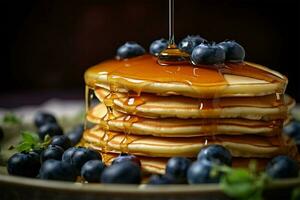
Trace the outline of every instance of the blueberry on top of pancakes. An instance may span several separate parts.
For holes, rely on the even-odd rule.
[[[218,45],[213,44],[209,44],[201,43],[201,44],[195,47],[192,52],[191,57],[191,62],[195,65],[202,65],[200,64],[206,65],[210,65],[222,63],[225,61],[225,52],[223,48],[222,48]]]
[[[116,58],[119,59],[124,59],[139,56],[145,54],[145,50],[142,46],[135,42],[131,41],[129,42],[127,42],[121,46],[117,49],[117,53]]]
[[[241,45],[234,41],[225,41],[220,43],[217,45],[223,49],[224,49],[226,56],[225,55],[225,60],[231,62],[242,62],[244,60],[245,56],[245,51],[243,47]]]
[[[150,55],[151,54],[157,56],[161,53],[160,52],[167,48],[168,44],[168,41],[166,39],[162,38],[157,40],[156,40],[152,42],[149,48]]]
[[[181,40],[178,46],[179,49],[190,54],[191,54],[194,48],[200,44],[204,42],[206,42],[206,40],[200,36],[198,35],[190,35],[192,36],[188,36]]]

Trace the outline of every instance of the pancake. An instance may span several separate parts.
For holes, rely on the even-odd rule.
[[[99,101],[121,112],[149,118],[165,118],[169,117],[186,118],[241,118],[259,120],[261,119],[266,120],[285,118],[287,113],[286,109],[290,109],[295,105],[295,101],[287,95],[285,95],[282,102],[277,100],[277,96],[274,94],[266,96],[256,97],[239,97],[231,98],[209,99],[199,99],[177,96],[169,96],[167,97],[141,93],[139,96],[132,96],[120,93],[113,93],[113,95],[107,90],[99,88],[94,92]]]
[[[246,62],[238,63],[227,63],[213,66],[194,66],[190,64],[182,65],[161,66],[157,62],[157,58],[149,55],[144,55],[133,58],[121,60],[112,60],[101,63],[88,69],[85,74],[85,82],[89,87],[94,88],[97,86],[116,92],[125,92],[134,91],[138,94],[142,92],[164,95],[178,95],[201,98],[232,96],[259,96],[276,93],[283,93],[287,84],[287,79],[282,75],[265,67],[255,64]]]
[[[141,136],[124,134],[115,132],[102,130],[99,126],[96,126],[91,129],[86,130],[83,136],[84,141],[92,144],[96,147],[101,147],[104,151],[123,152],[153,157],[171,157],[176,156],[195,157],[202,148],[210,144],[219,144],[227,148],[234,157],[254,157],[269,158],[281,154],[288,154],[295,157],[297,150],[294,144],[291,140],[281,137],[270,137],[256,136],[242,135],[244,137],[219,135],[212,137],[197,137],[181,138],[171,137],[167,138],[148,136]]]
[[[277,135],[281,129],[282,121],[280,120],[267,121],[257,120],[252,120],[236,118],[223,119],[219,118],[213,119],[189,119],[167,118],[161,119],[159,120],[128,115],[114,111],[112,119],[108,119],[107,109],[104,104],[99,104],[88,112],[86,117],[88,121],[98,125],[103,129],[114,131],[140,135],[150,135],[162,137],[180,137],[203,136],[218,135],[222,134],[227,135],[232,135],[255,134],[269,136]]]

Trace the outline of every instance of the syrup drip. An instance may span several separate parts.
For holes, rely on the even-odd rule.
[[[186,53],[177,48],[176,43],[175,45],[174,22],[174,0],[169,0],[169,40],[168,47],[160,53],[157,60],[160,65],[175,65],[184,64],[189,62],[189,55]]]

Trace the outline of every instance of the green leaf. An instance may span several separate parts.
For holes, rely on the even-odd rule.
[[[217,170],[222,173],[223,173],[222,178],[221,176],[220,186],[226,194],[230,197],[235,199],[246,200],[263,200],[262,193],[266,183],[266,178],[267,178],[265,174],[256,174],[256,167],[254,161],[250,166],[249,164],[249,169],[235,168],[225,167],[227,166],[221,166],[217,167]]]
[[[40,150],[45,148],[51,143],[51,139],[49,135],[46,136],[44,142],[41,142],[37,134],[32,132],[27,131],[23,131],[21,135],[22,135],[22,140],[16,147],[17,151],[22,152],[28,152],[34,150]]]
[[[243,169],[235,169],[237,170],[233,170],[229,173],[228,173],[221,178],[221,188],[223,188],[224,192],[231,197],[240,198],[245,198],[252,195],[256,190],[256,187],[254,183],[254,177],[247,171]]]
[[[22,122],[20,118],[13,113],[11,112],[9,112],[5,114],[2,119],[3,123],[10,124],[21,124]]]

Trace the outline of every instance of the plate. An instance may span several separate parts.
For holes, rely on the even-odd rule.
[[[15,144],[20,140],[19,133],[20,129],[27,130],[35,130],[30,120],[20,125],[2,125],[5,132],[5,137],[0,143],[1,147],[0,162],[0,199],[3,200],[21,199],[40,200],[38,199],[46,200],[50,199],[61,200],[75,200],[79,199],[96,200],[119,200],[123,199],[127,200],[177,200],[181,199],[190,200],[212,200],[216,199],[220,200],[231,199],[225,195],[218,184],[181,185],[148,186],[144,185],[120,185],[98,184],[91,184],[73,183],[57,181],[47,181],[36,179],[12,176],[7,175],[5,164],[6,160],[15,152],[13,151],[7,150],[10,145]],[[265,199],[289,199],[294,188],[300,187],[300,178],[295,179],[289,179],[273,182],[268,186],[264,192]],[[59,115],[59,122],[67,129],[68,129],[81,120],[78,117],[74,118],[61,118]],[[65,103],[70,106],[70,102]],[[66,108],[63,104],[61,105]]]

